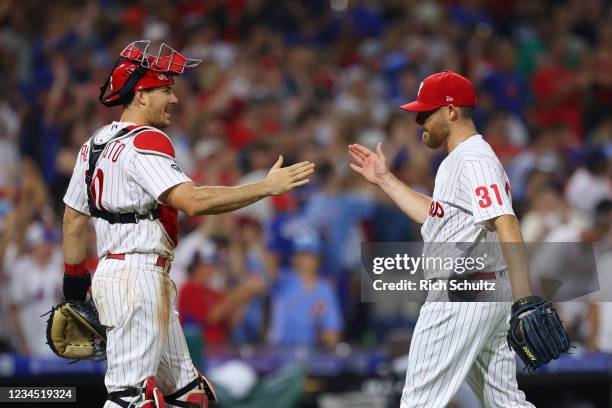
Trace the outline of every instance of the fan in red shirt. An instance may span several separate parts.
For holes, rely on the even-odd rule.
[[[194,323],[200,327],[207,346],[222,345],[227,343],[229,332],[241,319],[243,309],[253,297],[263,292],[266,287],[264,281],[258,277],[250,277],[234,288],[227,291],[216,288],[223,279],[218,257],[214,254],[203,255],[197,252],[188,270],[189,278],[181,288],[178,299],[178,309],[182,325]]]
[[[558,124],[566,124],[571,130],[578,143],[583,138],[583,118],[582,95],[584,89],[588,84],[588,77],[563,66],[562,60],[565,47],[562,41],[557,41],[552,46],[547,58],[532,76],[532,88],[536,98],[535,111],[536,117],[540,126],[552,126]]]

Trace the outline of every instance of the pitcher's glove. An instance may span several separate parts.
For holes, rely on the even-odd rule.
[[[568,352],[570,345],[569,336],[553,305],[545,299],[539,296],[529,296],[520,299],[513,304],[511,312],[510,326],[507,336],[508,343],[521,359],[531,374],[536,369],[552,360],[557,358],[563,353]]]
[[[106,359],[106,328],[100,323],[97,310],[94,303],[90,300],[81,302],[77,301],[66,301],[55,307],[49,312],[50,316],[47,322],[47,328],[46,332],[47,342],[54,353],[61,357],[69,359],[101,361]]]

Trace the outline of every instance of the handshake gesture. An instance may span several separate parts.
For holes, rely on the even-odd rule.
[[[359,144],[352,144],[347,147],[350,155],[355,162],[350,164],[352,169],[363,176],[368,181],[376,185],[380,185],[382,182],[390,173],[386,163],[386,159],[382,151],[381,143],[378,143],[376,149],[376,153],[366,147]]]
[[[267,195],[280,195],[297,187],[306,184],[310,181],[308,177],[314,172],[315,165],[308,161],[301,162],[287,167],[281,167],[283,162],[283,156],[281,155],[269,172],[265,179]]]

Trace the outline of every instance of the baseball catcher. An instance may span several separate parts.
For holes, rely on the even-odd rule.
[[[569,350],[570,342],[568,334],[553,305],[544,298],[537,296],[529,296],[518,300],[513,304],[511,312],[510,326],[507,337],[508,343],[521,359],[531,374],[539,367],[558,357]]]
[[[235,210],[272,195],[278,195],[309,182],[308,176],[314,172],[314,163],[304,162],[282,167],[282,155],[263,180],[237,187],[215,186],[198,186],[179,168],[171,138],[162,131],[172,123],[172,114],[179,101],[173,89],[175,79],[201,62],[187,57],[165,44],[152,53],[150,41],[136,41],[124,49],[101,89],[99,100],[104,106],[122,106],[121,117],[98,130],[81,148],[64,201],[63,242],[65,268],[64,285],[64,303],[52,310],[48,325],[49,345],[59,356],[75,359],[107,360],[105,383],[109,395],[104,408],[144,407],[149,408],[176,407],[191,408],[206,407],[217,400],[213,386],[197,369],[192,362],[176,309],[176,286],[169,275],[178,238],[178,210],[190,215],[218,214]],[[87,227],[93,218],[99,261],[95,273],[90,275],[85,263]],[[85,301],[90,288],[94,306]]]

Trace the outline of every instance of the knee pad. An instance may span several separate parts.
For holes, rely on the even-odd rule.
[[[170,395],[164,397],[167,404],[182,408],[207,408],[210,402],[217,402],[217,397],[212,383],[198,371],[196,369],[198,377],[182,388]]]

